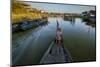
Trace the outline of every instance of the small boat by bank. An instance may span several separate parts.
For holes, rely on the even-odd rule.
[[[12,24],[12,32],[22,31],[23,30],[24,31],[29,29],[33,29],[31,28],[36,27],[44,25],[48,23],[48,22],[47,18],[42,18],[44,19],[38,19],[29,21],[27,20],[14,24]]]

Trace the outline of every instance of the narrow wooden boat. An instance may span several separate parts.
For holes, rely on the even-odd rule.
[[[63,37],[60,44],[59,45],[56,43],[56,40],[51,43],[47,51],[45,52],[45,54],[43,55],[42,59],[41,59],[40,64],[69,63],[72,62],[72,59],[69,52],[68,52],[68,50],[64,48],[64,44],[63,44]],[[57,31],[59,27],[59,24],[57,20]],[[62,36],[61,36],[62,37]]]
[[[54,42],[52,42],[52,43],[48,49],[43,56],[40,62],[40,64],[48,64],[61,63],[71,63],[72,62],[72,58],[71,58],[70,54],[67,49],[64,48],[63,44],[59,45],[58,45]]]

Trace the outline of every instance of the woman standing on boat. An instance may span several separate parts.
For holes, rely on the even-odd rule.
[[[56,41],[57,45],[60,45],[62,41],[62,32],[60,26],[59,28],[59,24],[57,20],[57,26],[56,37]]]

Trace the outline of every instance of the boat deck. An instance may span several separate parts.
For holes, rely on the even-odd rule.
[[[71,59],[69,53],[64,49],[63,44],[59,45],[57,45],[53,43],[53,44],[50,45],[50,46],[44,55],[41,61],[40,60],[40,64],[46,64],[59,63],[66,63],[71,62]],[[67,55],[67,56],[66,57],[66,55]]]

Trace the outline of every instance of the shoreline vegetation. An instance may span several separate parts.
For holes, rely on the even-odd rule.
[[[26,20],[26,21],[30,21],[34,20],[43,19],[45,17],[46,20],[46,17],[61,17],[65,18],[70,19],[73,17],[77,17],[81,18],[85,19],[83,18],[90,19],[92,16],[93,18],[92,19],[96,17],[96,11],[95,10],[85,11],[80,14],[74,13],[60,13],[50,12],[46,12],[46,11],[35,8],[34,8],[29,4],[24,2],[13,0],[12,1],[12,15],[11,13],[12,19],[12,23],[19,23]]]
[[[26,3],[19,1],[13,0],[12,3],[12,12],[11,16],[12,22],[12,32],[14,32],[23,31],[24,29],[24,31],[32,28],[35,28],[41,25],[47,24],[48,21],[47,16],[48,18],[48,13],[42,10],[41,10],[34,8],[30,5]]]
[[[94,10],[87,11],[80,13],[82,14],[78,13],[80,14],[76,13],[66,13],[68,12],[64,13],[51,12],[47,12],[43,10],[41,10],[37,8],[32,7],[31,5],[25,2],[14,0],[12,0],[12,12],[11,16],[12,22],[12,32],[13,32],[21,30],[25,30],[38,27],[39,26],[44,25],[48,23],[48,17],[62,17],[64,20],[69,21],[74,21],[74,18],[79,17],[77,18],[81,18],[85,21],[88,22],[89,26],[92,22],[93,26],[95,26],[96,20],[96,11]]]
[[[31,5],[24,2],[13,0],[12,3],[12,23],[20,23],[22,21],[26,20],[30,21],[33,20],[41,19],[45,17],[64,17],[64,15],[66,15],[70,17],[71,19],[71,16],[77,17],[81,17],[81,15],[76,13],[64,13],[50,12],[46,12],[46,11],[35,8],[34,9]]]
[[[19,23],[23,21],[24,19],[30,21],[43,18],[43,17],[47,17],[48,14],[45,12],[44,12],[41,10],[34,8],[30,7],[32,6],[23,2],[18,2],[20,1],[13,0],[12,3],[12,15],[11,13],[12,19],[12,23]]]

